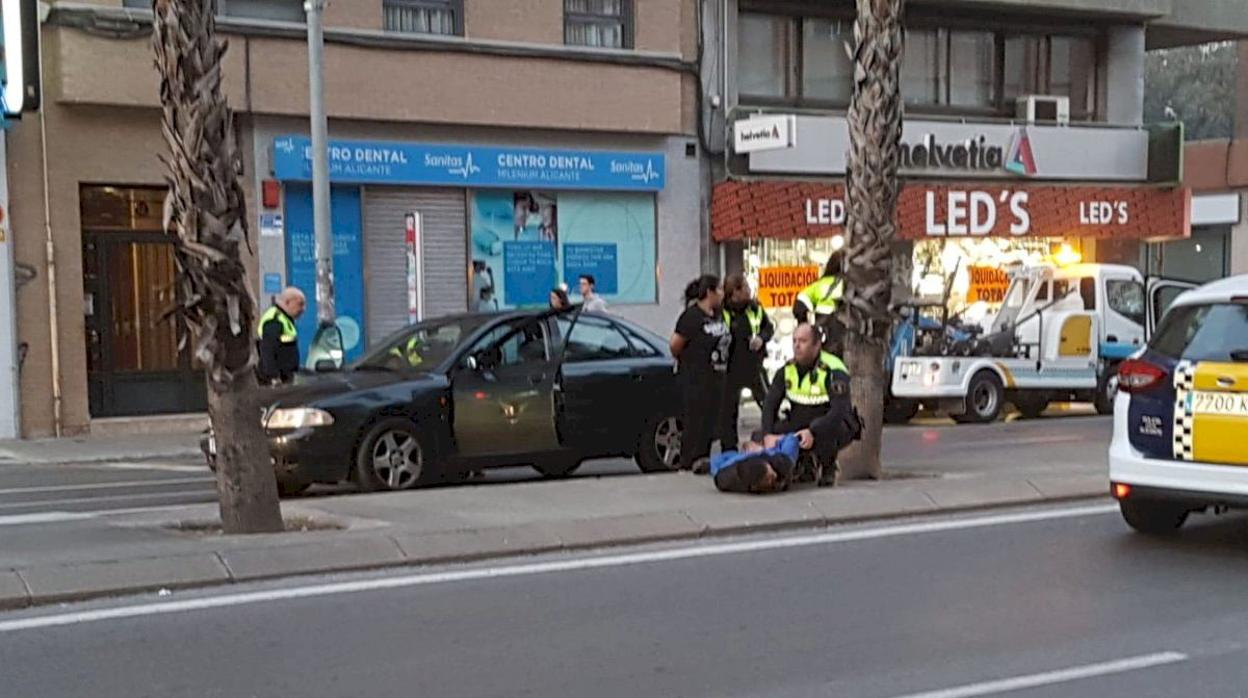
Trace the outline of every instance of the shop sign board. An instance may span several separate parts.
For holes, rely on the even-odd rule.
[[[334,140],[329,145],[330,175],[334,183],[458,186],[463,187],[530,187],[614,191],[661,191],[665,184],[665,155],[657,152],[620,152],[486,146]],[[273,176],[282,181],[311,181],[311,141],[303,136],[284,135],[273,139]]]
[[[778,115],[776,116],[756,116],[735,122],[733,126],[735,153],[748,153],[795,147],[796,125],[796,117],[792,115]]]
[[[969,276],[969,285],[967,293],[967,302],[972,303],[981,301],[991,304],[999,304],[1004,302],[1005,296],[1010,280],[1006,271],[997,267],[985,266],[971,266],[967,269]]]
[[[797,294],[820,278],[820,266],[782,266],[764,267],[759,269],[759,277],[758,298],[761,305],[766,308],[791,308],[796,300]]]
[[[988,184],[958,184],[912,183],[904,186],[899,199],[897,213],[898,236],[904,240],[957,237],[1079,237],[1159,240],[1190,237],[1191,224],[1191,193],[1183,188],[1132,187],[1025,186],[1011,187]],[[746,238],[813,238],[845,234],[844,185],[839,183],[759,181],[753,182],[728,181],[716,186],[712,208],[712,235],[718,241]]]
[[[1005,122],[979,123],[910,119],[904,123],[901,148],[901,175],[910,177],[941,178],[1144,182],[1149,180],[1149,132],[1141,128],[1119,128],[1086,126],[1022,124]],[[802,148],[761,150],[749,153],[749,171],[754,174],[845,175],[850,147],[848,123],[844,116],[795,116],[794,140],[801,140]]]

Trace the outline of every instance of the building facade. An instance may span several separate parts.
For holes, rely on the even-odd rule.
[[[686,0],[331,0],[326,11],[325,83],[330,132],[337,310],[351,357],[415,316],[546,304],[551,286],[593,273],[612,311],[665,333],[682,307],[683,289],[706,258],[705,167],[698,136],[698,2]],[[54,2],[43,28],[44,108],[7,131],[11,247],[15,256],[17,352],[20,356],[20,431],[28,437],[103,429],[117,420],[201,412],[205,404],[202,377],[179,344],[172,249],[162,231],[163,171],[157,75],[152,67],[150,0],[99,0],[87,3]],[[308,62],[301,0],[220,0],[219,32],[229,41],[223,84],[237,121],[255,250],[248,262],[260,305],[285,284],[314,287],[308,135]],[[416,223],[413,267],[408,265],[409,218]],[[418,307],[409,302],[409,273],[417,273]],[[301,337],[308,339],[315,308],[309,308]]]
[[[1078,260],[1147,265],[1150,252],[1166,241],[1189,241],[1192,228],[1191,192],[1182,182],[1182,131],[1175,125],[1143,124],[1145,51],[1237,37],[1248,33],[1248,8],[1197,0],[1114,2],[984,0],[972,2],[911,0],[905,20],[907,46],[900,76],[906,107],[896,263],[903,268],[894,294],[948,302],[972,320],[999,305],[1008,280],[1002,270],[1013,264]],[[853,40],[854,2],[728,0],[704,18],[707,51],[703,60],[704,126],[711,135],[713,169],[712,238],[721,244],[725,267],[743,271],[784,323],[795,292],[817,275],[825,259],[843,243],[845,209],[843,183],[849,139],[846,111],[853,91],[853,66],[845,46]],[[1132,286],[1111,301],[1124,314],[1142,313],[1144,288]]]

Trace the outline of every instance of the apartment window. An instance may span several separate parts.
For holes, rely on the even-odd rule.
[[[1008,107],[1018,97],[1030,94],[1046,94],[1069,97],[1072,118],[1090,118],[1095,112],[1097,85],[1097,43],[1094,37],[1053,35],[1049,36],[1007,36],[1004,41],[1004,96]]]
[[[942,103],[941,97],[944,92],[945,55],[941,34],[935,30],[916,29],[906,32],[901,77],[901,88],[903,97],[907,103],[919,105],[933,105]]]
[[[303,23],[306,19],[302,0],[218,0],[218,14],[227,17]]]
[[[633,43],[632,30],[632,0],[564,0],[565,43],[571,45],[586,46],[600,48],[631,48]]]
[[[1098,43],[1094,35],[1052,35],[985,28],[969,23],[959,26],[921,25],[908,28],[901,77],[905,102],[919,111],[1014,115],[1016,97],[1028,94],[1049,94],[1070,96],[1072,117],[1089,118],[1095,113]],[[845,46],[852,43],[852,18],[834,13],[819,17],[764,13],[762,3],[747,5],[760,11],[743,11],[738,18],[737,67],[738,92],[742,103],[845,108],[853,95],[853,66]]]
[[[386,31],[414,34],[428,34],[454,36],[462,34],[462,0],[383,0],[383,26]]]
[[[738,92],[744,96],[768,99],[783,98],[789,95],[787,75],[790,63],[790,41],[789,37],[791,20],[786,17],[756,14],[740,14],[739,19],[738,62]]]
[[[852,21],[812,18],[802,21],[802,96],[807,99],[828,101],[847,104],[852,96],[853,82],[853,64],[846,50],[847,44],[852,46],[853,36]]]

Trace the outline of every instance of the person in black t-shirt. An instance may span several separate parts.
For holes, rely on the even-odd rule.
[[[723,294],[719,278],[713,275],[704,275],[689,284],[686,290],[687,308],[678,320],[671,342],[671,352],[678,362],[678,379],[683,395],[683,433],[680,452],[680,469],[704,473],[708,470],[711,445],[719,429],[718,419],[728,364],[731,335],[721,313]]]

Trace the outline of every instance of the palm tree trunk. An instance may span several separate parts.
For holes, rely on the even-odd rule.
[[[165,210],[166,227],[175,245],[181,309],[190,331],[194,358],[205,367],[211,419],[218,446],[217,473],[221,520],[226,533],[255,533],[283,531],[276,484],[262,427],[257,381],[255,377],[256,350],[251,331],[256,320],[255,305],[242,258],[242,245],[250,245],[244,191],[239,179],[242,169],[232,116],[221,90],[222,57],[227,46],[215,36],[216,0],[155,0],[154,47],[163,111],[162,131],[170,152],[165,161],[169,190]]]
[[[854,47],[855,85],[848,116],[851,141],[847,178],[847,245],[846,292],[838,315],[846,328],[846,362],[850,370],[854,402],[865,422],[864,436],[840,457],[844,477],[877,479],[882,476],[881,451],[884,401],[887,393],[885,370],[891,326],[889,308],[892,292],[892,245],[895,235],[895,213],[899,190],[898,174],[903,116],[900,76],[903,47],[902,20],[905,0],[858,0]]]

